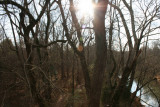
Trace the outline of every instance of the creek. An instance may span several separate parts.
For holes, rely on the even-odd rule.
[[[145,105],[145,107],[159,107],[159,105],[155,97],[150,93],[149,92],[146,93],[147,90],[144,88],[141,89],[141,93],[142,93],[141,98],[142,100],[141,100],[141,104]],[[134,92],[136,89],[137,88],[137,84],[135,80],[132,85],[131,92]],[[140,91],[138,91],[136,95],[137,97],[140,97]],[[145,102],[147,102],[145,103]],[[147,104],[146,104],[147,103]],[[149,104],[149,105],[148,105]]]

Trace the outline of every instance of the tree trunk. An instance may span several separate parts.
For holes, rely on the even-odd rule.
[[[64,68],[64,64],[63,51],[63,43],[61,43],[61,48],[60,52],[61,60],[61,79],[63,80],[65,77]]]
[[[94,26],[96,45],[96,59],[94,71],[93,76],[91,88],[91,92],[90,96],[91,94],[89,101],[89,107],[99,107],[100,105],[100,101],[102,86],[103,82],[104,74],[106,63],[106,39],[105,22],[105,16],[108,3],[104,0],[99,0],[95,10],[94,20],[93,24]]]
[[[85,82],[85,87],[88,100],[90,97],[91,86],[89,72],[88,68],[84,54],[82,54],[78,57],[80,57],[80,60],[82,69]]]
[[[113,107],[118,106],[119,106],[119,102],[120,98],[122,95],[123,94],[124,96],[125,92],[124,94],[124,90],[126,86],[126,84],[130,73],[130,69],[127,65],[124,70],[122,75],[122,79],[121,79],[119,84],[115,90],[115,92],[112,99],[112,105]]]
[[[69,63],[68,65],[69,61],[69,54],[68,56],[69,52],[68,47],[68,42],[67,44],[66,57],[66,63],[65,61],[66,65],[67,77],[68,80],[69,76]]]
[[[77,69],[76,77],[76,81],[77,85],[80,85],[81,84],[80,73],[79,64],[79,60],[76,56],[76,62],[77,66],[76,71]]]
[[[73,58],[72,64],[73,62],[72,66],[73,64],[72,69],[72,97],[74,98],[74,91],[75,91],[74,87],[75,81],[74,82],[75,74],[74,76],[75,64],[75,55],[74,53]],[[74,107],[74,99],[72,101],[72,105],[71,103],[72,107]]]
[[[28,32],[28,36],[27,34],[24,39],[25,42],[27,55],[27,59],[28,59],[26,68],[28,69],[29,73],[28,74],[30,85],[31,93],[33,98],[35,102],[36,103],[40,106],[38,107],[44,107],[45,105],[44,101],[39,92],[38,91],[36,85],[37,87],[37,81],[35,80],[37,80],[36,76],[34,72],[34,70],[32,70],[33,55],[33,52],[31,51],[33,51],[30,43],[29,42],[29,35],[28,37],[29,34]]]

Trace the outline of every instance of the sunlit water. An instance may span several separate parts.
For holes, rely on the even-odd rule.
[[[146,93],[146,94],[144,94],[141,96],[141,98],[143,101],[141,101],[142,104],[145,105],[145,107],[160,107],[158,106],[158,102],[156,101],[157,100],[150,95],[150,93]],[[133,82],[132,89],[131,89],[131,92],[134,92],[136,89],[137,88],[137,83],[135,81]],[[140,95],[140,91],[137,92],[137,96],[139,96]],[[142,88],[141,92],[142,91],[143,94],[145,92],[144,89]],[[146,103],[143,102],[144,100]],[[149,104],[148,106],[147,104]],[[151,106],[149,106],[150,104]],[[148,103],[146,104],[146,103]]]

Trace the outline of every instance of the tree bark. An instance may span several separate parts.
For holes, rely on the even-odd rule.
[[[63,52],[64,54],[63,49],[63,43],[61,43],[60,58],[61,56],[61,79],[63,80],[65,78],[64,67],[64,61]]]
[[[95,34],[96,48],[96,59],[94,71],[92,80],[91,91],[89,102],[89,107],[99,107],[100,105],[100,100],[102,87],[104,74],[106,63],[106,39],[105,22],[105,16],[107,8],[108,2],[108,0],[106,3],[106,0],[99,0],[97,5],[96,6],[95,12],[94,15],[94,20],[93,22]]]
[[[26,45],[27,59],[28,59],[26,68],[27,68],[29,72],[28,73],[29,80],[31,92],[33,98],[35,102],[36,103],[40,106],[38,107],[44,107],[45,105],[44,101],[37,89],[36,84],[37,86],[37,81],[35,80],[37,80],[36,76],[34,72],[34,70],[32,70],[33,55],[33,52],[31,51],[33,51],[30,43],[29,42],[29,33],[23,33],[26,34],[24,38],[25,44]]]

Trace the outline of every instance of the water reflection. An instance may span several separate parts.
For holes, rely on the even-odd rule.
[[[144,105],[145,105],[145,107],[160,107],[158,106],[159,105],[158,102],[156,100],[153,96],[152,97],[150,93],[145,93],[146,91],[143,88],[141,90],[142,91],[142,95],[141,98],[143,101],[140,102]],[[137,88],[137,83],[134,81],[131,89],[131,92],[134,92],[136,89]],[[136,96],[140,96],[140,91],[137,92]],[[144,92],[145,94],[143,94]],[[144,102],[146,102],[145,104]],[[149,104],[148,106],[147,104]],[[146,103],[148,103],[146,104]],[[151,105],[151,106],[150,106]]]

